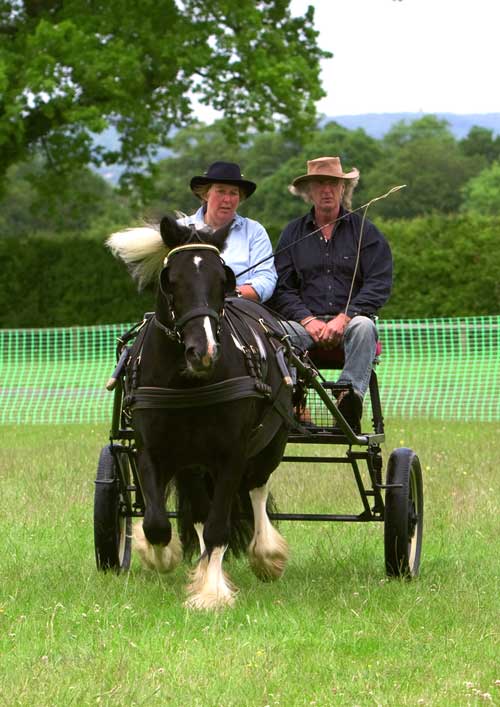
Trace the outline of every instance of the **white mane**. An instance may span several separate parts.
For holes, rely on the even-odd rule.
[[[107,239],[106,244],[110,249],[115,257],[119,258],[125,262],[132,276],[137,282],[140,290],[158,275],[163,265],[164,259],[170,249],[165,245],[157,228],[149,227],[137,227],[114,233]]]

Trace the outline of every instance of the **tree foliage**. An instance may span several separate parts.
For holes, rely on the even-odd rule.
[[[483,164],[488,165],[500,159],[500,136],[494,137],[492,130],[479,126],[473,126],[466,137],[460,141],[460,148],[464,154],[480,160]]]
[[[463,202],[460,210],[485,216],[495,216],[500,214],[500,162],[494,162],[475,177],[468,181],[463,188]]]
[[[72,234],[91,236],[103,240],[115,227],[134,224],[141,220],[156,221],[167,212],[172,213],[178,210],[191,214],[200,204],[188,189],[191,176],[203,173],[216,158],[239,162],[246,177],[257,182],[258,188],[250,200],[241,204],[239,211],[263,223],[275,242],[287,221],[304,213],[308,207],[299,199],[290,194],[287,187],[295,177],[305,172],[307,160],[326,154],[339,154],[345,170],[355,166],[361,171],[361,180],[352,200],[355,208],[384,193],[397,184],[408,184],[405,190],[373,205],[368,214],[370,218],[413,218],[435,213],[453,213],[465,210],[493,214],[498,213],[497,168],[487,168],[492,140],[471,140],[475,145],[473,153],[465,154],[463,141],[457,142],[446,126],[432,116],[409,125],[399,124],[382,140],[373,139],[361,129],[349,130],[332,121],[305,132],[300,138],[290,136],[281,131],[249,133],[245,142],[234,144],[227,141],[225,123],[221,120],[209,125],[197,122],[176,132],[171,141],[170,156],[155,165],[153,185],[148,198],[138,208],[95,173],[82,167],[62,174],[48,170],[46,161],[38,155],[28,162],[14,165],[7,172],[4,197],[0,199],[0,236],[43,234],[61,237]],[[472,128],[471,138],[479,133]]]
[[[226,135],[235,139],[253,129],[261,132],[279,126],[291,134],[298,134],[313,123],[316,101],[324,95],[319,82],[320,59],[331,55],[318,48],[312,6],[303,17],[291,17],[290,0],[209,0],[108,0],[99,3],[86,0],[1,0],[0,5],[0,120],[1,174],[13,163],[23,161],[37,149],[42,149],[50,167],[61,170],[91,163],[124,163],[130,172],[142,172],[158,146],[168,144],[172,129],[189,124],[195,99],[220,111],[228,119],[223,123]],[[111,125],[117,130],[122,143],[117,151],[97,145],[91,133],[100,133]]]
[[[128,225],[134,217],[133,212],[126,200],[102,178],[87,168],[71,171],[63,175],[55,174],[47,175],[46,165],[39,156],[29,162],[12,165],[7,172],[4,191],[0,201],[0,234],[7,238],[19,238],[42,234],[54,239],[95,235],[100,241],[106,233]]]
[[[387,186],[405,184],[406,188],[395,197],[379,202],[376,207],[376,213],[385,218],[412,218],[425,215],[432,212],[451,213],[458,211],[461,201],[461,189],[465,182],[480,171],[483,165],[474,158],[463,153],[445,121],[438,120],[435,116],[429,115],[408,125],[403,121],[396,124],[381,141],[381,160],[365,174],[365,184],[367,191],[374,195],[387,191]]]

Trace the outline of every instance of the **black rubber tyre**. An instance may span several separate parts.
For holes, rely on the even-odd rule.
[[[132,518],[123,514],[120,484],[117,467],[117,463],[109,445],[102,449],[99,460],[95,485],[94,504],[94,535],[95,553],[97,568],[101,570],[107,570],[112,569],[118,572],[129,568],[131,559],[132,531]],[[129,477],[128,466],[128,460],[123,453],[121,461],[125,470],[125,475]]]
[[[397,448],[391,454],[388,462],[386,483],[397,485],[386,489],[385,502],[384,533],[385,557],[386,572],[388,576],[409,578],[416,577],[419,571],[422,542],[424,505],[423,500],[423,482],[420,462],[416,454],[410,448]]]

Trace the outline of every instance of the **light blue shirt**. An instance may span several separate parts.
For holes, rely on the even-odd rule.
[[[268,300],[273,293],[277,280],[277,275],[274,263],[271,241],[264,227],[256,221],[236,214],[223,250],[221,254],[225,262],[235,273],[237,286],[247,284],[252,286],[262,302]],[[195,214],[181,218],[178,222],[184,225],[193,225],[198,229],[206,226],[204,219],[204,210],[202,205]],[[269,258],[261,263],[264,258]]]

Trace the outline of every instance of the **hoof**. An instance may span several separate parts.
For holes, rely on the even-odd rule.
[[[199,561],[196,567],[190,574],[190,579],[187,589],[188,596],[185,602],[186,608],[200,610],[216,610],[233,606],[238,592],[237,588],[232,582],[214,557],[210,562],[206,556]]]
[[[219,594],[197,594],[188,597],[183,605],[188,609],[195,610],[200,610],[215,611],[234,606],[236,596],[234,594],[230,594],[222,596]]]

